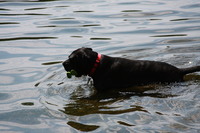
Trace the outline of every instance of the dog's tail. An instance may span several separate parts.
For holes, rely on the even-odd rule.
[[[180,69],[184,75],[187,74],[195,72],[200,71],[200,66],[193,66],[195,67],[184,68]]]

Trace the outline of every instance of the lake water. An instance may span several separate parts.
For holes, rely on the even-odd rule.
[[[97,52],[111,56],[133,59],[141,59],[167,62],[181,68],[200,65],[200,4],[199,0],[86,0],[82,1],[78,0],[0,0],[0,133],[76,133],[80,132],[109,133],[139,133],[143,132],[170,133],[200,133],[200,72],[188,75],[185,82],[161,85],[161,84],[136,87],[120,90],[113,90],[102,94],[94,95],[95,91],[92,85],[87,83],[89,77],[67,79],[66,74],[61,64],[72,51],[80,47],[91,47]]]

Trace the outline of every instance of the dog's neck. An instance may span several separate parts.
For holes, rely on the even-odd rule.
[[[100,64],[100,61],[102,57],[102,55],[98,53],[96,60],[89,74],[89,76],[92,76],[93,75]]]

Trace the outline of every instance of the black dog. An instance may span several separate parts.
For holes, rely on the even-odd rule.
[[[198,71],[200,71],[200,66],[198,66],[182,69],[177,68],[169,64],[162,62],[151,61],[139,60],[132,60],[121,58],[115,58],[104,55],[99,54],[95,52],[90,48],[81,48],[72,52],[68,60],[62,63],[66,71],[75,70],[77,73],[77,77],[84,75],[88,75],[93,78],[94,83],[94,87],[98,90],[110,89],[119,88],[127,88],[136,85],[142,85],[152,83],[158,83],[183,81],[183,78],[186,74]]]

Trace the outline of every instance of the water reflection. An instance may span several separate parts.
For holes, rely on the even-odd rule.
[[[190,5],[181,6],[181,8],[190,9],[190,8],[194,9],[195,8],[199,8],[200,6],[200,4],[196,3],[198,4],[188,4]]]
[[[75,88],[69,87],[67,91],[70,97],[65,100],[66,96],[62,97],[59,92],[63,93],[62,86],[58,91],[56,88],[52,88],[54,92],[50,94],[44,94],[48,96],[43,99],[43,103],[49,110],[51,112],[56,110],[62,112],[67,115],[71,116],[82,117],[86,118],[90,116],[97,115],[99,120],[102,117],[107,121],[102,115],[108,116],[107,120],[113,116],[118,116],[126,114],[137,115],[133,118],[134,122],[128,122],[127,119],[121,118],[117,119],[116,121],[119,125],[129,127],[135,126],[139,124],[146,123],[154,119],[152,116],[153,112],[159,116],[157,117],[165,117],[170,115],[172,113],[168,113],[167,110],[171,110],[175,106],[170,104],[180,105],[175,108],[181,108],[181,106],[186,106],[180,101],[176,101],[181,93],[179,92],[173,92],[176,85],[172,89],[171,86],[173,85],[150,85],[148,86],[142,86],[124,89],[122,90],[114,90],[103,92],[97,93],[93,92],[89,95],[87,91],[91,91],[92,88],[87,88],[90,86],[86,86]],[[96,130],[102,126],[102,125],[91,123],[90,122],[91,119],[88,119],[89,124],[78,121],[68,121],[67,124],[76,129],[80,131],[91,131]],[[181,114],[174,112],[173,117],[181,116]],[[152,110],[148,107],[152,107],[153,105],[155,110]],[[177,87],[177,90],[182,91],[182,89]],[[165,101],[169,98],[169,102]],[[182,84],[177,84],[178,87]],[[136,119],[139,115],[140,118]],[[163,109],[160,107],[162,105]]]
[[[70,102],[68,103],[62,102],[63,109],[59,108],[58,109],[58,110],[68,115],[82,116],[92,114],[121,114],[138,111],[148,113],[148,110],[144,109],[144,107],[132,104],[124,106],[123,103],[127,101],[131,100],[132,97],[142,97],[163,98],[173,97],[178,96],[170,93],[168,93],[165,90],[162,94],[160,90],[162,90],[168,86],[163,86],[155,84],[156,85],[141,86],[129,88],[121,90],[113,90],[102,92],[97,92],[92,89],[94,88],[87,88],[90,86],[85,85],[83,89],[80,85],[79,88],[65,88],[68,93],[71,92],[71,94],[67,94],[70,96]],[[62,87],[59,89],[55,89],[51,90],[51,95],[49,92],[50,90],[47,90],[45,95],[51,96],[55,96],[59,95],[64,92]],[[50,102],[53,100],[48,100],[48,97],[44,102],[44,104],[48,104],[55,107],[58,103],[55,102],[57,101]],[[54,84],[47,84],[51,86]],[[73,90],[75,91],[70,91],[67,89]],[[64,83],[60,84],[58,85],[63,85]]]
[[[1,38],[0,41],[8,41],[21,40],[32,40],[45,39],[56,39],[56,37],[17,37],[15,38]]]
[[[42,63],[42,65],[50,65],[62,63],[64,61],[56,61],[54,62],[50,62]]]
[[[41,122],[36,118],[40,115],[42,114],[46,114],[44,112],[44,110],[33,110],[27,109],[29,110],[17,110],[14,112],[9,112],[2,114],[1,115],[1,121],[6,121],[10,122],[23,124],[30,125],[34,125],[41,124]],[[20,114],[24,114],[22,115],[27,117],[17,117],[19,116],[23,116]]]
[[[0,93],[0,99],[1,101],[6,100],[10,98],[10,94],[6,93]]]
[[[95,130],[98,128],[99,128],[99,126],[93,125],[87,125],[75,122],[71,121],[67,122],[67,124],[76,129],[83,132],[87,132]]]
[[[76,13],[86,13],[95,12],[93,11],[86,10],[84,11],[73,11]]]
[[[117,100],[115,101],[114,99],[111,103],[111,101],[108,102],[91,101],[85,100],[81,99],[83,100],[78,101],[77,100],[75,104],[67,104],[65,108],[64,106],[64,110],[59,110],[62,112],[69,115],[82,116],[92,114],[106,114],[115,115],[128,113],[138,111],[145,112],[149,112],[146,110],[142,108],[144,107],[138,106],[130,106],[129,108],[125,109],[118,107],[109,107],[109,104],[113,104],[115,102],[113,101],[117,102]]]
[[[0,25],[6,25],[17,24],[21,24],[17,22],[0,22]]]
[[[187,34],[173,34],[169,35],[160,35],[150,36],[153,37],[172,37],[183,36],[187,36]]]
[[[199,114],[199,102],[200,96],[199,85],[200,81],[199,73],[192,74],[185,77],[186,82],[163,85],[154,85],[135,87],[122,90],[116,90],[100,93],[96,93],[94,87],[87,84],[88,77],[67,79],[66,74],[61,64],[73,50],[79,47],[91,47],[100,53],[118,57],[133,59],[164,61],[182,68],[200,64],[199,14],[199,4],[197,0],[189,1],[155,1],[151,0],[143,1],[128,0],[124,1],[119,1],[115,0],[109,1],[96,0],[92,1],[71,0],[67,1],[59,0],[1,0],[0,3],[0,63],[1,67],[0,74],[0,108],[1,132],[31,132],[35,133],[44,132],[53,133],[74,132],[137,132],[198,132],[200,120]]]
[[[32,102],[24,102],[20,104],[23,104],[21,105],[28,106],[33,106],[35,104]]]
[[[171,10],[170,12],[170,10],[155,12],[142,12],[142,10],[135,10],[137,11],[133,10],[127,10],[123,11],[120,11],[124,13],[123,14],[115,15],[110,17],[129,17],[127,18],[134,17],[138,18],[141,17],[153,17],[163,15],[177,14],[179,12]]]
[[[170,39],[162,40],[161,44],[178,44],[183,45],[189,43],[199,43],[200,41],[200,39],[198,38],[185,38],[179,39],[181,38],[177,39]]]

